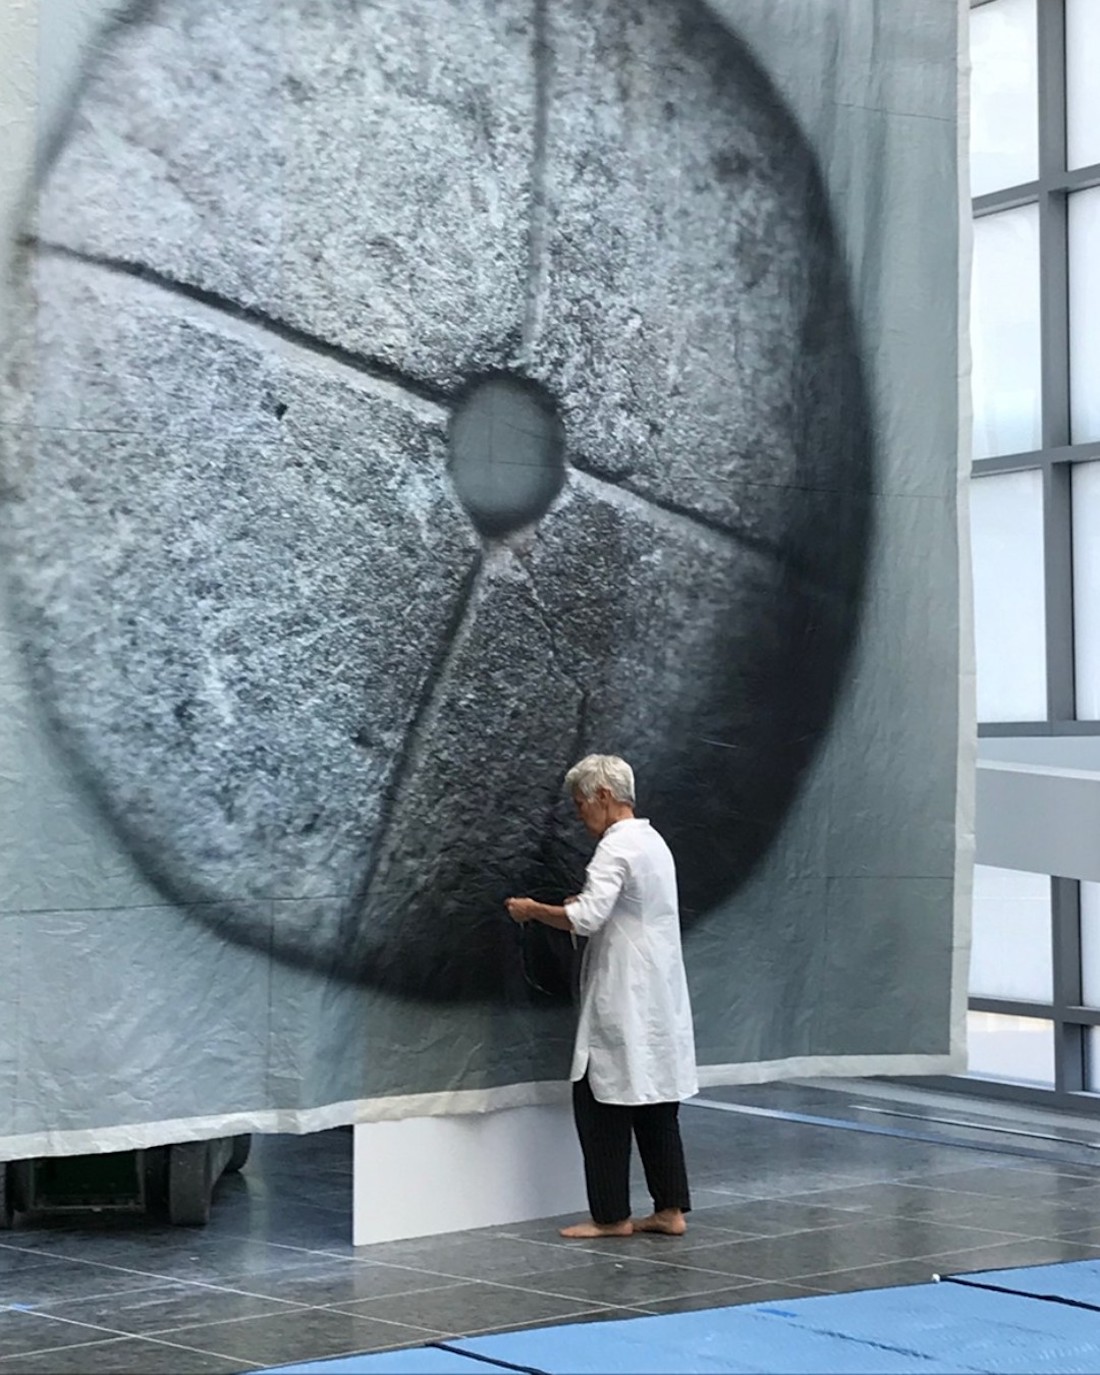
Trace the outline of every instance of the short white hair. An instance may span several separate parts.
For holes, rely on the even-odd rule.
[[[566,775],[564,786],[568,794],[591,800],[599,788],[606,788],[617,802],[633,806],[635,802],[635,782],[633,769],[625,760],[617,756],[592,754],[585,757],[571,768]]]

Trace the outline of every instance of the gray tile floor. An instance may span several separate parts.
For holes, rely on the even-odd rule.
[[[682,1114],[697,1204],[686,1239],[640,1236],[623,1241],[567,1244],[557,1239],[555,1220],[356,1250],[350,1246],[351,1138],[346,1130],[299,1138],[258,1138],[244,1173],[223,1179],[208,1228],[180,1230],[138,1218],[28,1221],[0,1237],[0,1373],[229,1372],[471,1334],[563,1322],[592,1321],[929,1280],[935,1274],[1100,1256],[1100,1170],[1092,1164],[1085,1122],[1044,1123],[1049,1140],[1004,1134],[1020,1113],[956,1099],[945,1109],[898,1092],[875,1107],[860,1085],[774,1086],[706,1094],[727,1110],[689,1105]],[[875,1134],[744,1112],[752,1107],[879,1127]],[[927,1115],[935,1111],[978,1121],[967,1127],[889,1116],[890,1104]],[[888,1130],[938,1136],[934,1142],[884,1133]]]

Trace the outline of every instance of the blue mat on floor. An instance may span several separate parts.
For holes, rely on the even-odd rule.
[[[260,1375],[365,1375],[435,1375],[499,1375],[501,1367],[454,1351],[429,1346],[341,1357],[282,1366],[262,1371]]]
[[[895,1372],[964,1375],[1096,1375],[1100,1370],[1100,1316],[1066,1294],[1095,1293],[1100,1281],[1100,1262],[1076,1262],[956,1277],[949,1282],[604,1322],[571,1324],[442,1342],[432,1346],[285,1366],[264,1375],[451,1375],[486,1375],[502,1369],[548,1375],[673,1375],[679,1372],[724,1375],[891,1375]]]
[[[988,1287],[1037,1298],[1052,1299],[1100,1310],[1100,1260],[1089,1260],[1004,1270],[967,1273],[950,1277],[953,1284]]]
[[[1100,1322],[1087,1311],[988,1290],[943,1284],[907,1287],[616,1322],[528,1331],[452,1342],[453,1349],[553,1375],[615,1375],[619,1372],[727,1372],[731,1375],[851,1372],[995,1372],[999,1375],[1033,1372],[1076,1372],[1093,1375],[1100,1370]]]
[[[1007,1375],[1017,1372],[1100,1372],[1100,1323],[1096,1314],[1021,1295],[944,1283],[809,1299],[794,1304],[769,1306],[770,1312],[787,1312],[790,1326],[843,1333],[848,1339],[890,1350],[903,1350],[929,1361],[928,1370],[979,1371]]]
[[[947,1365],[935,1366],[924,1357],[850,1339],[843,1332],[803,1327],[767,1308],[739,1307],[554,1328],[454,1341],[449,1345],[475,1356],[550,1375],[671,1375],[681,1372],[722,1375],[835,1375],[892,1375],[903,1372],[947,1371]]]

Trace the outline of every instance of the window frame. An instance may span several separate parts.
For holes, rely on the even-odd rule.
[[[1077,720],[1076,709],[1072,543],[1072,473],[1073,465],[1100,460],[1100,441],[1072,444],[1070,421],[1070,374],[1068,205],[1072,193],[1100,186],[1100,162],[1072,170],[1067,168],[1066,0],[1036,0],[1036,37],[1038,64],[1038,179],[971,198],[974,219],[1026,205],[1039,206],[1041,449],[973,461],[970,476],[978,478],[1028,469],[1041,472],[1047,705],[1045,720],[978,723],[978,737],[1100,736],[1100,721]],[[1055,1081],[1053,1090],[965,1075],[925,1077],[921,1084],[1095,1114],[1100,1103],[1100,1091],[1088,1091],[1087,1037],[1090,1028],[1100,1026],[1100,1009],[1083,1005],[1079,883],[1071,878],[1051,877],[1052,1003],[970,996],[969,1010],[1050,1020],[1054,1023]],[[997,0],[969,0],[971,10]]]

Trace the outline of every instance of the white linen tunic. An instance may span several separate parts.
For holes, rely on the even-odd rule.
[[[645,819],[633,818],[614,823],[604,834],[588,867],[582,895],[566,907],[574,931],[588,938],[581,969],[580,1012],[570,1079],[579,1081],[586,1072],[596,1101],[631,1106],[684,1100],[698,1091],[692,1016],[681,944],[675,865],[667,844]]]

